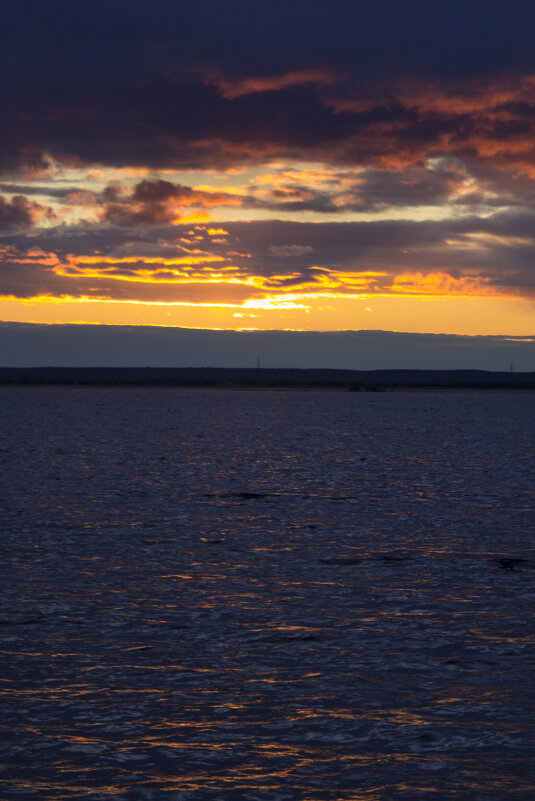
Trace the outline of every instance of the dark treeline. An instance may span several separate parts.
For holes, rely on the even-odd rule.
[[[379,370],[365,371],[325,369],[213,368],[105,368],[39,367],[27,368],[5,367],[0,369],[0,384],[118,385],[203,387],[270,388],[343,388],[355,391],[376,391],[400,388],[498,388],[535,389],[535,372],[496,372],[477,370]]]

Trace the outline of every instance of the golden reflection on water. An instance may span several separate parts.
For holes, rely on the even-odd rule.
[[[153,801],[191,792],[191,799],[297,798],[301,801],[385,801],[399,797],[522,799],[534,797],[530,778],[532,724],[526,699],[532,699],[532,546],[526,514],[535,481],[527,437],[535,433],[531,398],[500,401],[490,394],[442,399],[428,394],[345,397],[335,393],[227,393],[83,390],[19,393],[6,422],[9,482],[4,493],[3,587],[9,590],[1,616],[3,725],[7,732],[4,763],[11,772],[6,798],[62,799],[145,796]],[[524,558],[514,569],[501,569],[500,557]],[[493,418],[493,437],[476,433]],[[58,436],[45,446],[45,422]],[[497,497],[485,507],[475,504],[482,497]]]
[[[117,796],[124,793],[124,786],[118,787],[115,785],[106,785],[96,786],[93,784],[84,785],[77,782],[71,786],[65,785],[58,789],[57,782],[15,780],[9,783],[17,791],[21,793],[33,793],[38,790],[48,793],[53,793],[53,796],[46,796],[54,801],[64,801],[79,797],[82,792],[88,796],[101,796],[104,794],[111,796]]]

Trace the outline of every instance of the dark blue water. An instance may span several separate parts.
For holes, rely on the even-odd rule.
[[[535,666],[535,394],[511,392],[429,393],[258,392],[136,389],[1,388],[0,397],[2,428],[0,669],[1,799],[182,800],[187,799],[381,801],[392,799],[528,801],[535,798],[534,734]]]

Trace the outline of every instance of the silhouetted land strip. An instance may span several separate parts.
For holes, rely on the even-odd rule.
[[[535,372],[496,372],[476,370],[381,370],[365,371],[330,369],[211,368],[151,368],[45,367],[23,368],[5,367],[0,369],[0,384],[67,385],[162,386],[177,387],[252,388],[308,389],[319,388],[344,389],[354,391],[381,391],[412,388],[417,389],[535,389]]]

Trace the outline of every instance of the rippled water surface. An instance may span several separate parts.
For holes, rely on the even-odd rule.
[[[383,801],[389,799],[528,801],[534,799],[535,599],[535,394],[511,392],[433,393],[375,393],[63,388],[0,388],[2,471],[0,657],[2,799],[164,799]]]

